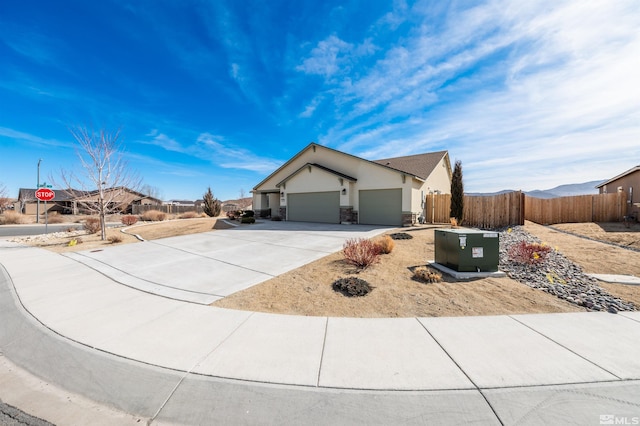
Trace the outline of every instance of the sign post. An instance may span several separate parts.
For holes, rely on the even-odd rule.
[[[52,185],[47,185],[46,182],[39,186],[39,189],[35,193],[36,198],[39,200],[44,201],[45,205],[44,204],[45,212],[45,234],[48,234],[48,216],[47,201],[53,200],[55,197],[55,192],[50,189]]]

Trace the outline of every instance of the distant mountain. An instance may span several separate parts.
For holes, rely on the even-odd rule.
[[[537,198],[552,198],[569,196],[597,194],[598,191],[595,186],[605,181],[605,179],[601,180],[572,184],[567,184],[544,190],[523,191],[526,195]],[[467,193],[467,195],[485,196],[490,195],[497,195],[513,191],[511,190],[503,190],[498,192],[488,193]]]

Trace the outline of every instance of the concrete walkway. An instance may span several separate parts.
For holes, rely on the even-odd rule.
[[[188,278],[195,282],[216,270],[194,266],[209,259],[229,265],[242,256],[219,259],[207,234],[160,241],[119,247],[92,254],[65,256],[0,240],[0,350],[15,363],[74,392],[156,423],[203,424],[226,420],[233,424],[405,424],[477,422],[483,424],[599,424],[601,414],[640,419],[640,313],[585,313],[445,318],[366,319],[289,316],[220,309],[154,294],[117,282],[137,272],[129,264],[151,265],[136,278],[164,288],[173,282],[168,277],[179,250],[181,265],[190,264]],[[248,234],[234,228],[222,233],[229,251]],[[307,234],[308,245],[295,250],[317,252],[308,258],[327,254],[314,243],[314,234]],[[319,230],[315,238],[333,240],[326,250],[334,250],[337,237]],[[266,251],[252,237],[245,242],[261,255]],[[237,266],[263,273],[254,258],[254,264]],[[265,275],[279,274],[286,268],[280,265]],[[166,263],[167,269],[162,274],[154,269]],[[248,252],[239,246],[237,255]],[[93,261],[107,266],[98,269]],[[219,289],[208,293],[219,296]]]

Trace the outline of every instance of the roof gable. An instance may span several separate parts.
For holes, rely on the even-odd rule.
[[[596,188],[599,188],[609,184],[617,180],[626,176],[634,173],[640,171],[640,165],[638,165],[624,172],[623,173],[597,185]]]
[[[328,173],[333,174],[341,178],[355,182],[358,180],[353,177],[347,175],[316,163],[307,163],[292,173],[277,184],[276,183],[276,187],[279,187],[295,176],[301,171],[308,167],[315,167]]]

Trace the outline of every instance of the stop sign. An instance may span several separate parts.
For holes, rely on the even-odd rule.
[[[39,188],[35,193],[36,198],[42,201],[48,201],[52,200],[55,196],[55,194],[53,190],[46,188]]]

